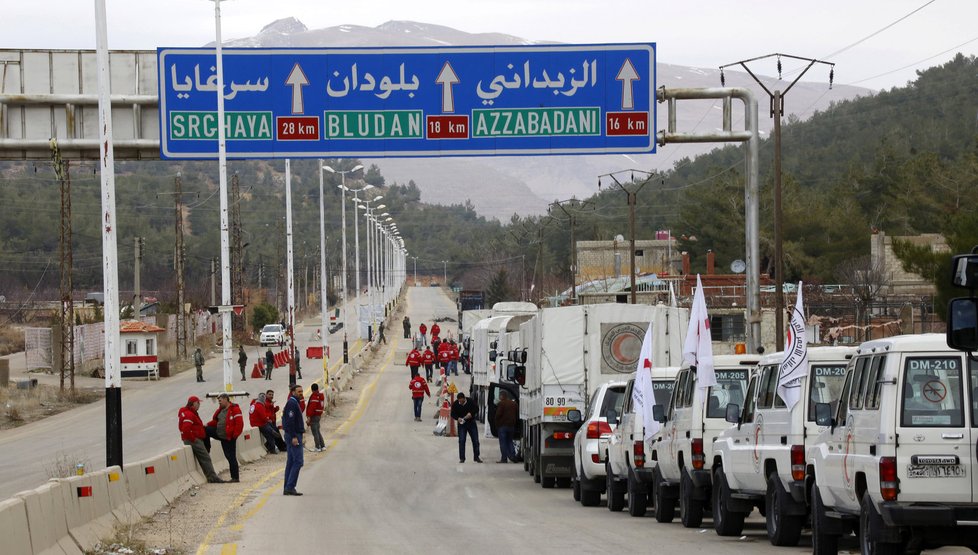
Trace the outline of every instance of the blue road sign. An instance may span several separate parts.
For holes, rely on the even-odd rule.
[[[655,44],[610,44],[485,47],[351,49],[223,49],[226,139],[228,158],[408,157],[646,153],[655,152]],[[212,159],[217,157],[217,81],[214,49],[158,49],[161,155],[165,159]]]

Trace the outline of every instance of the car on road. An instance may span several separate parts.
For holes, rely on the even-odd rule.
[[[944,333],[897,336],[861,343],[847,370],[838,403],[818,403],[814,410],[818,425],[826,427],[809,448],[808,482],[812,507],[813,546],[815,554],[836,553],[840,536],[856,531],[862,554],[914,553],[949,545],[964,546],[978,552],[978,480],[978,457],[975,450],[978,428],[978,364],[969,354],[948,348]]]
[[[608,439],[617,425],[618,416],[622,414],[622,410],[627,382],[621,381],[603,383],[594,393],[589,404],[589,411],[574,439],[574,474],[572,478],[572,487],[574,498],[584,506],[597,506],[600,502],[601,493],[605,490],[605,448],[599,444]]]
[[[268,324],[263,327],[260,333],[260,346],[269,346],[274,345],[283,346],[285,342],[285,332],[283,326],[280,324]]]

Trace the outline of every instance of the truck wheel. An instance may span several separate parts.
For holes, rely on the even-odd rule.
[[[572,491],[573,497],[575,501],[580,502],[581,500],[581,485],[579,479],[579,474],[575,471],[575,475],[572,479]]]
[[[746,513],[729,511],[726,501],[731,493],[721,466],[714,472],[713,485],[713,498],[712,509],[715,533],[720,536],[739,536],[743,530]]]
[[[680,518],[684,527],[689,528],[699,527],[702,523],[703,517],[703,502],[693,499],[694,487],[691,478],[687,471],[681,471],[680,492]]]
[[[621,511],[624,507],[625,502],[624,497],[624,492],[615,482],[610,466],[606,466],[606,492],[607,506],[610,511],[617,512]]]
[[[823,503],[817,486],[813,485],[812,506],[811,512],[812,524],[812,533],[813,555],[835,555],[838,551],[839,536],[826,533],[827,519],[830,518],[825,513],[825,507]]]
[[[581,493],[581,497],[580,501],[583,506],[588,507],[592,507],[600,505],[600,498],[601,494],[600,491],[588,490],[582,488]]]
[[[664,489],[662,486],[662,478],[657,468],[653,473],[654,509],[654,515],[657,522],[662,523],[669,523],[673,521],[675,514],[675,500],[664,498]]]
[[[859,525],[859,532],[861,552],[864,555],[895,555],[903,553],[903,545],[896,543],[884,543],[876,541],[872,536],[870,528],[872,521],[879,519],[881,520],[874,507],[869,493],[865,492],[862,498]],[[886,525],[879,521],[878,526],[884,526]]]
[[[648,493],[642,489],[638,482],[630,472],[627,484],[627,495],[628,511],[631,516],[636,517],[641,517],[646,514],[648,505]]]
[[[785,514],[789,495],[780,484],[780,480],[776,472],[772,472],[768,477],[766,500],[766,526],[769,539],[771,544],[777,546],[794,546],[798,544],[805,519],[801,516]]]
[[[555,487],[556,483],[556,478],[551,476],[541,476],[540,484],[544,488],[551,489]]]
[[[535,483],[541,483],[541,474],[539,469],[539,465],[535,457],[531,463],[530,471],[533,477]]]

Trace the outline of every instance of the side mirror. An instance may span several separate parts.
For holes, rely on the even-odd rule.
[[[953,286],[969,289],[974,289],[978,288],[978,254],[953,255],[951,266],[952,271],[951,282]]]
[[[506,375],[505,377],[507,381],[515,381],[516,375],[517,365],[513,364],[508,364],[506,368]]]
[[[741,411],[740,406],[736,404],[731,403],[727,405],[725,415],[725,420],[730,423],[739,425],[741,422]]]
[[[614,408],[608,410],[605,414],[607,422],[618,424],[618,415]]]
[[[576,409],[571,409],[567,411],[567,417],[568,421],[575,424],[579,424],[582,420],[582,416],[580,411]]]
[[[970,352],[978,351],[978,298],[971,297],[969,298],[955,298],[950,301],[948,307],[948,317],[946,337],[947,344],[950,348]]]
[[[527,361],[527,349],[524,348],[522,351],[516,351],[516,358],[520,364],[525,364]]]
[[[526,377],[526,366],[519,366],[515,368],[514,377],[514,381],[521,386],[525,385]]]
[[[494,350],[493,350],[489,352],[489,360],[494,362],[497,358],[497,352]]]
[[[815,409],[816,419],[816,423],[818,426],[834,428],[834,422],[831,404],[827,403],[817,403]]]
[[[664,406],[657,404],[652,406],[653,418],[654,420],[660,423],[665,423],[667,420],[665,415]]]
[[[498,341],[492,341],[489,346],[491,350],[495,351],[497,347],[498,343]]]

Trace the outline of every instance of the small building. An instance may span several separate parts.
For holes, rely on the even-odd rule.
[[[159,364],[158,357],[159,347],[157,334],[165,331],[165,329],[155,325],[137,321],[120,322],[120,335],[123,351],[120,358],[121,368],[121,377],[143,377],[147,379],[159,379]]]

